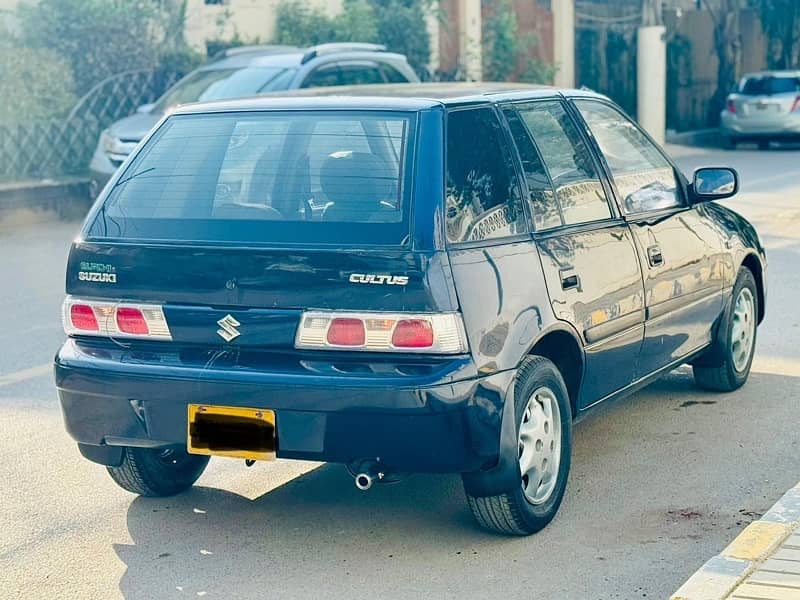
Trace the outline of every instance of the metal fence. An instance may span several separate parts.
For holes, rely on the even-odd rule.
[[[115,121],[134,112],[139,105],[155,101],[181,74],[174,72],[138,70],[121,73],[108,78],[94,86],[75,106],[66,118],[12,125],[0,124],[0,179],[11,180],[52,177],[80,174],[86,170],[101,131]]]

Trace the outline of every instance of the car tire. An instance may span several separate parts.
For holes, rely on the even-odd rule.
[[[182,448],[155,449],[128,447],[124,450],[122,463],[118,466],[108,466],[107,470],[114,481],[125,490],[142,496],[153,497],[170,496],[184,491],[192,486],[204,471],[209,461],[209,456],[190,455]]]
[[[738,140],[733,137],[724,137],[722,143],[723,149],[736,150],[738,144]]]
[[[739,272],[725,317],[717,331],[711,352],[693,365],[693,375],[698,386],[704,389],[721,392],[731,392],[742,386],[748,378],[751,369],[756,340],[759,309],[757,288],[754,276],[748,268],[744,267]]]
[[[571,458],[572,414],[566,385],[556,366],[549,359],[539,356],[530,356],[521,364],[515,385],[515,427],[518,443],[518,483],[513,490],[499,495],[484,497],[467,494],[468,504],[477,523],[485,529],[503,534],[530,535],[544,528],[556,516],[566,488]]]

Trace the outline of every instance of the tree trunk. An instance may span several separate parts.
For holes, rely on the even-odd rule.
[[[719,114],[725,102],[727,96],[736,80],[741,60],[740,11],[737,0],[725,0],[716,14],[716,19],[714,27],[714,45],[718,60],[717,87],[710,104],[707,119],[709,126],[715,126],[719,124]]]

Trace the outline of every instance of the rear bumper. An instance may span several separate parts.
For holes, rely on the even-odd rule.
[[[331,372],[325,375],[259,371],[237,368],[193,368],[159,363],[153,355],[146,361],[127,350],[99,351],[70,339],[56,356],[55,371],[59,397],[68,433],[81,445],[82,454],[97,462],[113,462],[116,454],[111,448],[123,446],[158,447],[186,444],[188,403],[275,409],[276,413],[277,457],[345,463],[366,458],[378,459],[390,469],[413,472],[468,472],[490,467],[498,461],[503,410],[513,377],[512,371],[458,381],[452,371],[416,376],[356,375]]]
[[[778,139],[782,138],[791,139],[800,138],[800,113],[790,113],[766,119],[739,117],[724,110],[721,114],[721,133],[727,137],[756,139],[763,138]]]

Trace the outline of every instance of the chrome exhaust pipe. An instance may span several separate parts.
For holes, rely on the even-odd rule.
[[[355,484],[358,489],[362,491],[366,491],[370,489],[373,485],[374,479],[372,475],[368,473],[359,473],[354,477]]]

